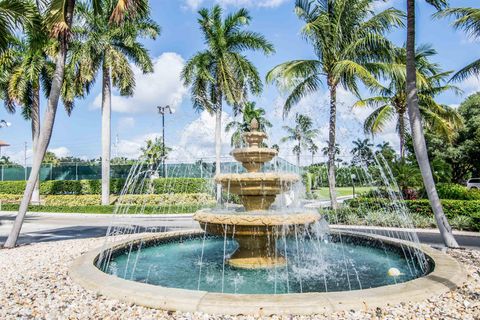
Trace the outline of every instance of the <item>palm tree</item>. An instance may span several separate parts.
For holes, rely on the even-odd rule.
[[[362,139],[358,138],[357,140],[353,141],[352,142],[354,147],[352,148],[351,153],[353,156],[352,163],[355,164],[359,163],[364,162],[368,165],[369,164],[373,161],[373,153],[372,149],[373,145],[368,138],[362,140]]]
[[[225,131],[228,132],[235,128],[231,138],[231,146],[240,147],[242,143],[242,133],[250,131],[250,127],[252,119],[256,119],[259,125],[259,130],[265,132],[267,128],[271,128],[272,124],[265,117],[265,110],[262,108],[255,108],[255,102],[247,102],[244,106],[240,111],[242,115],[242,121],[232,121],[226,125]]]
[[[292,151],[297,157],[297,166],[301,167],[300,166],[300,157],[303,149],[307,148],[313,144],[313,139],[318,135],[318,130],[313,128],[313,123],[311,118],[305,115],[299,114],[297,113],[295,116],[295,127],[283,126],[283,129],[287,131],[287,136],[281,139],[281,142],[293,141],[295,144]]]
[[[246,94],[248,90],[257,95],[262,91],[262,82],[255,66],[241,53],[246,50],[261,51],[265,54],[271,54],[274,50],[272,44],[261,35],[254,32],[243,30],[251,21],[251,17],[246,9],[241,9],[229,15],[223,19],[221,6],[216,5],[210,10],[204,8],[198,12],[200,16],[198,20],[207,48],[197,53],[188,60],[182,72],[182,77],[186,86],[191,86],[191,92],[193,107],[197,110],[205,110],[216,116],[215,138],[216,174],[220,174],[221,138],[221,120],[224,100],[231,105],[243,105],[247,99]],[[217,184],[217,200],[220,201],[221,186]]]
[[[405,72],[406,54],[405,48],[397,48],[393,63],[385,65],[386,75],[389,80],[388,86],[382,86],[377,89],[380,95],[360,100],[353,107],[372,107],[376,109],[364,120],[364,132],[373,135],[383,131],[392,119],[396,119],[396,127],[400,142],[400,157],[405,158],[405,142],[407,131],[406,123],[407,117],[406,90],[406,76]],[[443,72],[437,64],[430,62],[428,58],[436,54],[436,51],[429,46],[422,46],[416,49],[416,59],[418,83],[418,94],[420,106],[420,110],[425,126],[435,129],[435,132],[441,135],[449,141],[453,138],[455,131],[462,123],[461,118],[457,112],[449,107],[436,103],[434,97],[449,90],[460,91],[455,87],[445,83],[450,72]]]
[[[422,119],[419,106],[419,101],[417,85],[417,78],[415,56],[416,56],[415,47],[415,0],[407,0],[407,31],[406,54],[406,80],[407,78],[406,92],[408,112],[414,149],[418,164],[422,175],[425,188],[433,210],[438,227],[444,242],[447,247],[459,247],[453,235],[451,227],[444,213],[436,188],[430,164],[423,130]],[[447,0],[425,0],[430,4],[434,6],[438,11],[447,5]]]
[[[79,69],[83,77],[91,82],[101,71],[102,77],[102,187],[101,205],[109,205],[110,187],[111,126],[111,85],[119,89],[120,95],[129,96],[133,95],[135,83],[131,62],[138,66],[144,73],[153,72],[153,66],[147,49],[139,42],[139,38],[146,37],[154,39],[158,36],[160,29],[158,25],[148,18],[148,13],[141,17],[124,22],[120,25],[116,25],[109,22],[110,15],[107,11],[101,15],[97,15],[85,4],[78,4],[76,10],[80,23],[74,26],[77,38],[83,43],[74,54],[82,64]],[[113,1],[105,1],[109,8],[113,9]]]
[[[480,39],[480,8],[448,8],[434,15],[438,17],[447,16],[452,16],[456,19],[453,24],[454,28],[459,29],[463,29],[467,33],[474,39]],[[480,74],[480,59],[479,59],[469,64],[463,68],[453,75],[452,80],[455,81],[460,81],[464,80],[473,75],[478,77]]]
[[[51,36],[58,42],[58,47],[55,59],[55,68],[52,75],[52,81],[49,93],[47,105],[40,131],[37,145],[37,149],[33,157],[33,163],[16,219],[15,220],[10,233],[4,245],[5,248],[11,248],[15,246],[21,229],[36,182],[40,169],[41,164],[50,142],[57,109],[60,96],[61,96],[64,79],[70,34],[76,0],[51,0],[43,2],[46,7],[46,19],[47,29],[51,32]],[[148,7],[148,2],[145,0],[118,0],[110,18],[111,23],[117,23],[142,15]],[[91,5],[99,15],[104,7],[103,5],[106,0],[92,0]]]
[[[315,2],[308,0],[296,0],[295,10],[298,16],[306,23],[302,31],[306,38],[312,43],[317,59],[311,60],[295,60],[278,65],[267,74],[267,81],[274,82],[282,89],[287,89],[290,93],[284,104],[284,114],[288,113],[292,107],[304,97],[319,90],[324,78],[329,89],[330,101],[328,171],[329,189],[332,208],[337,209],[337,204],[335,186],[335,153],[337,90],[340,85],[358,95],[358,80],[369,87],[379,85],[374,75],[378,71],[375,62],[389,61],[394,47],[383,35],[395,26],[402,26],[403,12],[392,8],[376,14],[370,8],[373,1],[357,0],[323,0]]]
[[[377,151],[374,153],[379,154],[389,163],[391,163],[394,159],[395,161],[395,155],[396,155],[395,151],[392,147],[389,142],[382,141],[384,142],[381,143],[376,145]]]
[[[0,55],[0,59],[4,62],[0,67],[0,87],[7,111],[14,112],[18,104],[22,109],[22,114],[25,119],[31,121],[32,141],[32,152],[36,152],[40,129],[40,112],[41,90],[47,97],[51,86],[53,71],[55,67],[52,56],[55,51],[55,43],[44,30],[44,18],[38,8],[33,17],[37,24],[33,26],[28,24],[24,27],[25,35],[22,39],[13,38],[9,48]],[[64,83],[62,90],[63,103],[68,115],[73,111],[73,98],[82,96],[86,88],[76,80],[72,78],[73,65],[69,60],[65,76],[69,81]],[[39,203],[39,182],[38,178],[30,202]]]
[[[148,164],[158,166],[165,158],[166,160],[168,154],[172,149],[163,145],[163,142],[161,138],[156,137],[154,140],[150,139],[146,140],[146,146],[141,148],[142,153],[141,158]]]
[[[314,160],[315,154],[317,154],[319,150],[318,146],[312,141],[311,140],[310,146],[309,144],[308,150],[311,154],[312,156],[312,160],[311,164],[313,165],[314,164]]]

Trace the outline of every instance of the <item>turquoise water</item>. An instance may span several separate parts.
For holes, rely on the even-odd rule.
[[[104,271],[122,278],[161,286],[214,292],[260,294],[271,294],[311,292],[340,291],[371,288],[403,282],[422,276],[426,273],[415,263],[416,259],[405,259],[405,252],[398,248],[345,238],[341,241],[333,239],[326,240],[292,239],[278,242],[278,251],[288,258],[288,267],[282,267],[266,270],[247,270],[230,267],[224,260],[224,249],[227,257],[235,251],[237,244],[232,240],[225,241],[221,238],[210,237],[205,239],[201,238],[193,238],[155,245],[134,250],[130,254],[126,251],[114,257]],[[397,277],[391,277],[386,272],[391,268],[398,268],[402,274]]]

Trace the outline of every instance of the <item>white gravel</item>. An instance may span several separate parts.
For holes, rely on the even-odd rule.
[[[102,244],[104,239],[93,239],[73,240],[33,244],[9,250],[5,249],[0,250],[0,319],[160,319],[237,319],[237,317],[161,311],[128,304],[86,291],[69,278],[67,271],[73,260],[81,254]],[[480,319],[480,251],[462,250],[452,250],[448,252],[464,264],[469,274],[469,279],[464,286],[441,296],[433,297],[421,303],[396,305],[374,310],[341,312],[332,314],[292,317],[271,317],[275,319],[461,319],[465,320]],[[240,319],[255,319],[255,317],[238,317]]]

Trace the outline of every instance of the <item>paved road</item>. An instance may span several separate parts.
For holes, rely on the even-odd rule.
[[[118,226],[122,225],[135,227],[140,232],[146,228],[155,228],[160,231],[166,231],[178,229],[187,229],[198,228],[199,226],[191,217],[191,215],[161,215],[121,216],[90,214],[75,214],[43,213],[29,213],[26,218],[19,241],[20,245],[35,242],[53,241],[96,237],[100,237],[105,235],[109,226],[114,225]],[[480,250],[480,233],[464,232],[456,233],[456,238],[460,245],[467,248],[472,248]],[[4,242],[15,218],[15,213],[9,212],[0,212],[0,245]],[[423,230],[417,232],[419,238],[421,242],[435,246],[442,247],[442,240],[440,234],[434,230]],[[401,234],[401,231],[391,232],[383,228],[367,229],[360,227],[341,226],[341,228],[357,231],[372,232],[388,236],[394,234]]]

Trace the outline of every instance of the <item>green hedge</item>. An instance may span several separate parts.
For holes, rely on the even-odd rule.
[[[40,189],[40,193],[44,195],[90,195],[101,194],[101,180],[52,180],[41,182]],[[153,181],[154,193],[158,194],[169,193],[204,193],[209,191],[210,189],[208,180],[199,178],[160,178]],[[25,181],[4,181],[0,183],[0,194],[23,194],[25,187]],[[125,179],[111,179],[110,188],[112,194],[120,194],[125,183]]]
[[[441,199],[464,200],[480,200],[480,190],[468,189],[464,186],[457,184],[437,184],[437,190],[438,194]]]
[[[161,194],[133,195],[129,194],[121,197],[117,195],[110,195],[110,204],[115,204],[120,201],[125,204],[146,205],[203,205],[208,206],[216,203],[215,199],[212,195],[205,193],[197,193],[189,194],[185,193],[169,194],[170,193]],[[41,195],[41,204],[48,206],[76,206],[97,205],[101,204],[101,195]],[[22,195],[0,194],[0,203],[8,203],[19,204],[22,198]]]
[[[467,217],[471,218],[471,230],[480,231],[480,200],[441,200],[444,211],[449,220],[460,219],[457,217]],[[384,199],[360,198],[348,200],[346,203],[351,209],[360,209],[358,210],[367,209],[373,211],[385,208],[391,210],[395,210],[395,203],[392,201]],[[403,202],[412,214],[425,217],[433,217],[433,213],[429,201],[425,199],[420,200],[405,200]]]
[[[35,205],[29,207],[28,211],[33,212],[50,212],[73,213],[85,213],[110,214],[114,212],[116,206],[113,205],[105,206],[98,205],[94,206],[51,206]],[[135,206],[129,206],[127,212],[122,212],[122,214],[131,214],[140,213],[147,214],[192,213],[196,212],[198,210],[205,208],[205,206],[196,205],[170,206],[147,206],[143,207],[134,205]],[[18,211],[19,205],[15,204],[5,204],[1,206],[1,210],[8,211]]]

